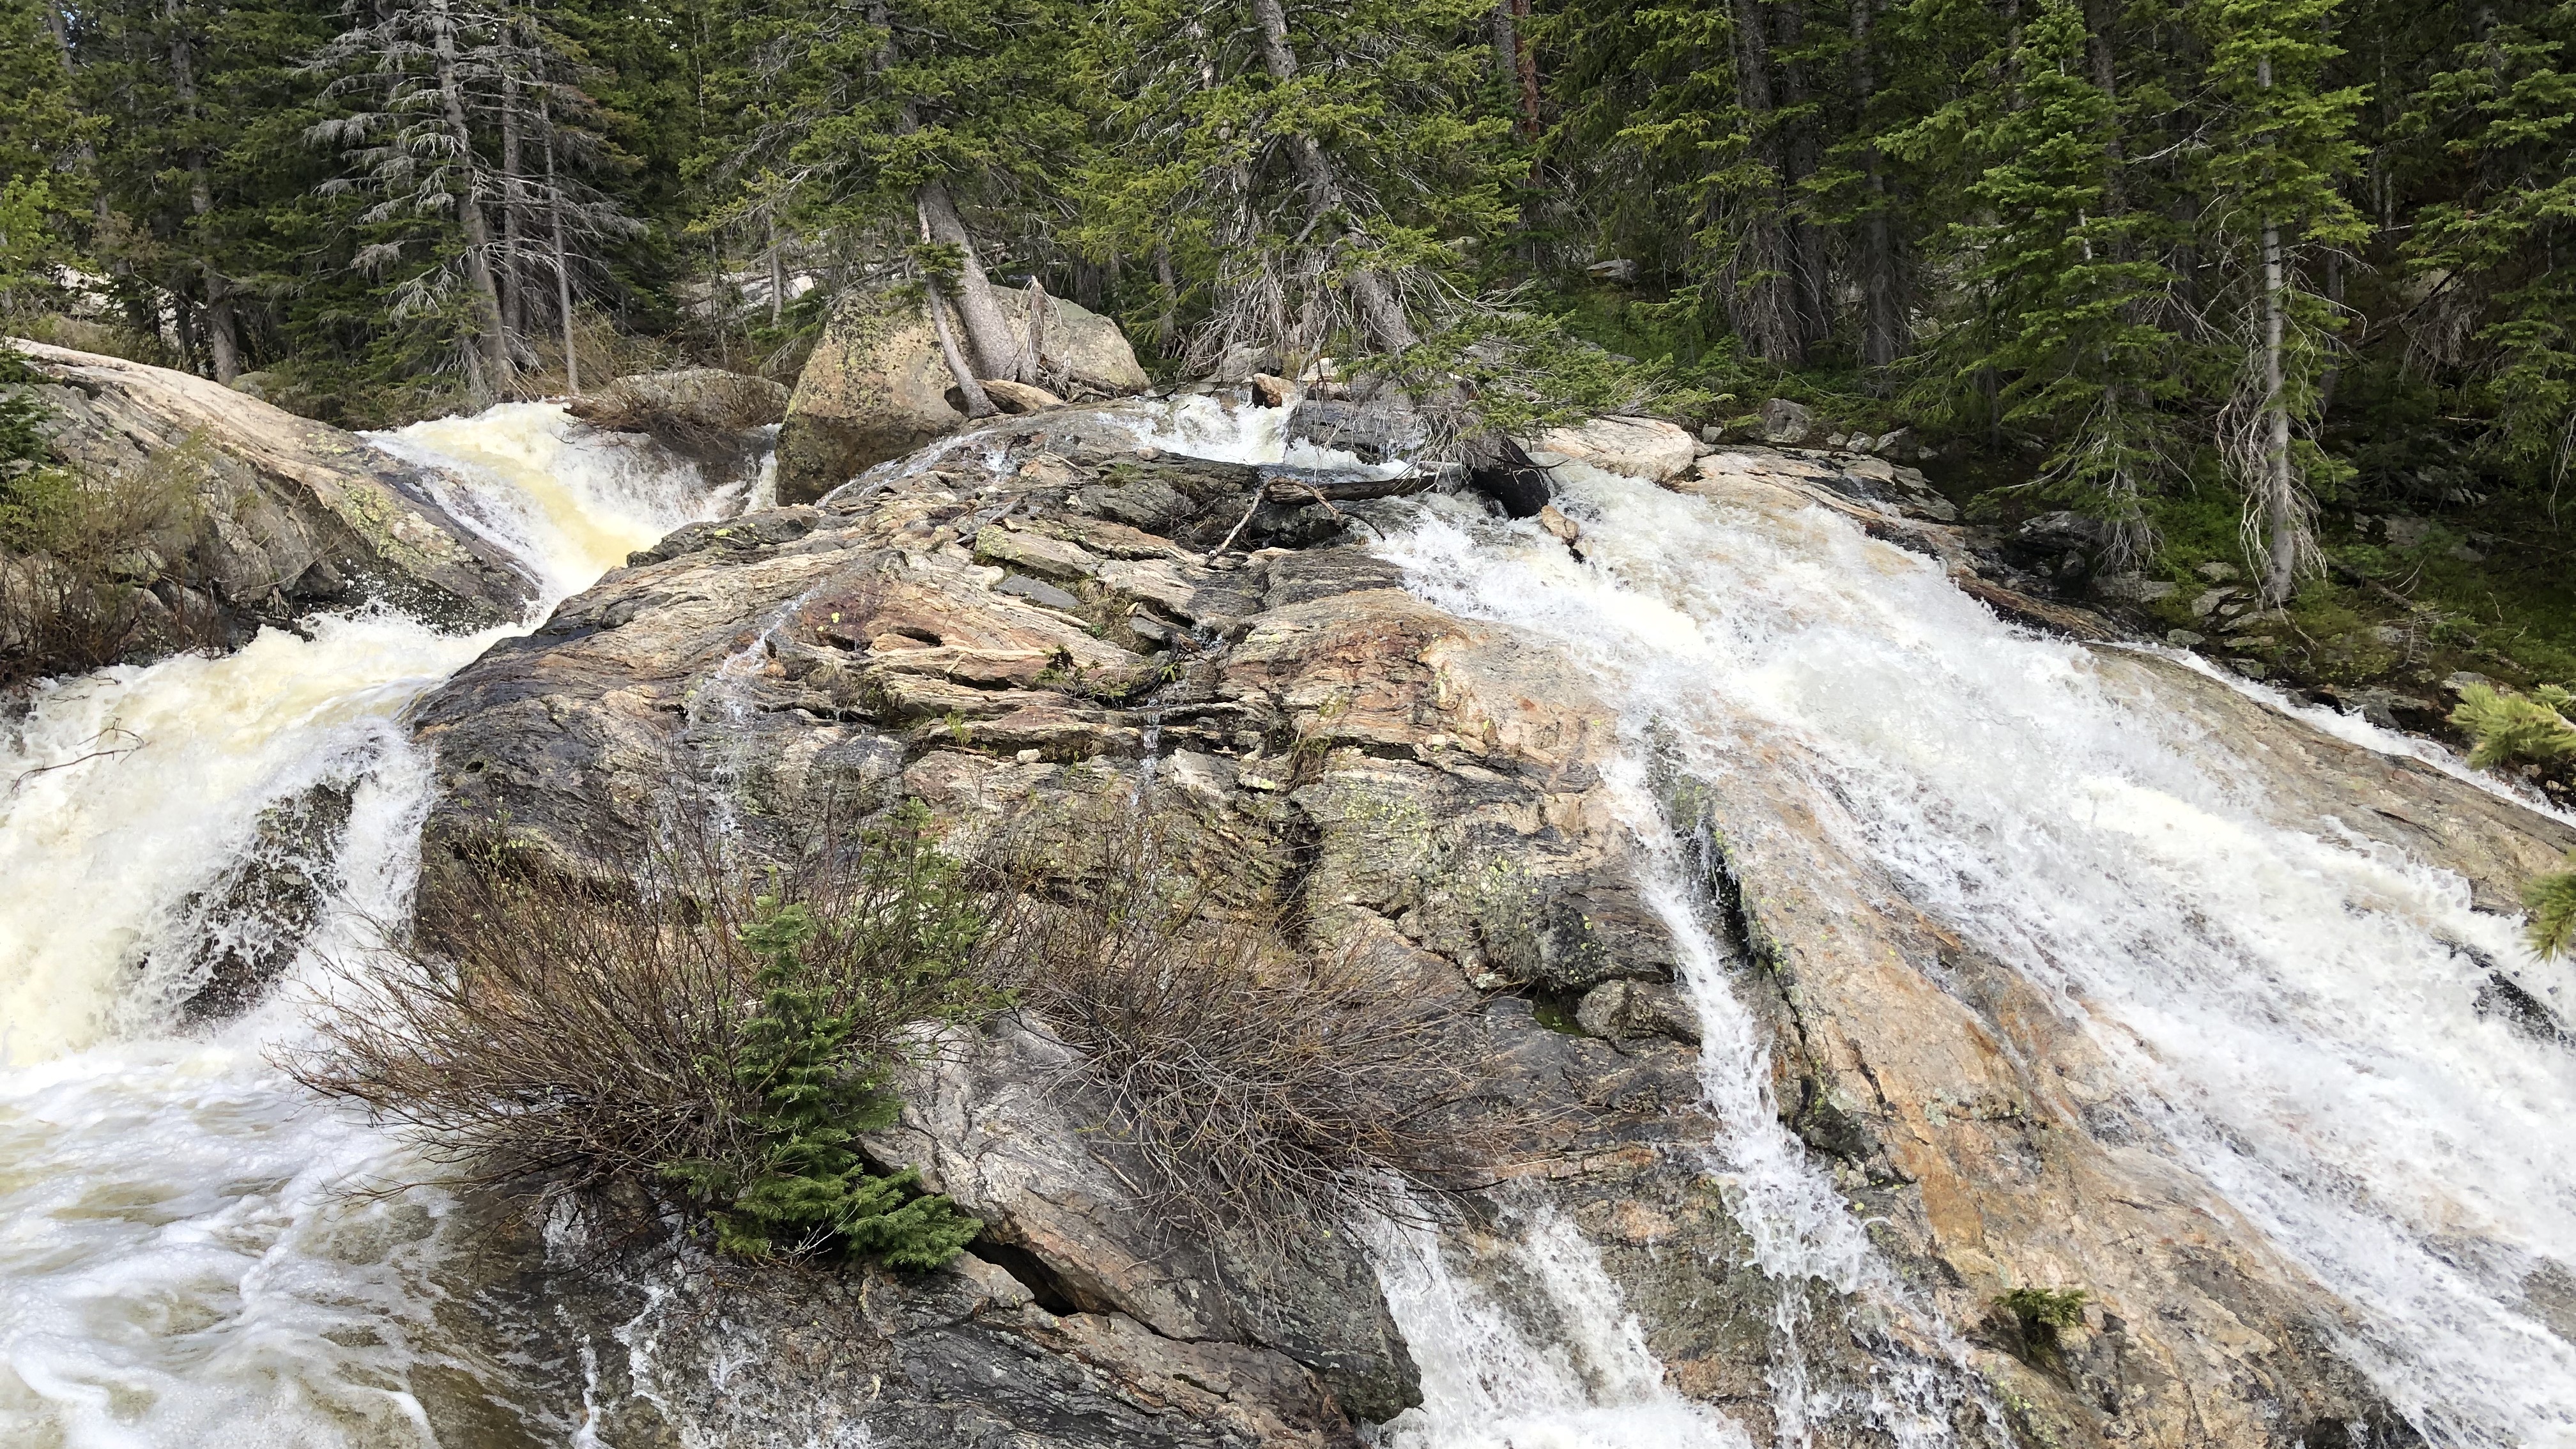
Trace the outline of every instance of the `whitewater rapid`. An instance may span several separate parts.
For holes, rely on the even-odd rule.
[[[2576,1443],[2576,1354],[2543,1317],[2537,1283],[2576,1265],[2576,1058],[2479,1010],[2490,961],[2547,1001],[2576,1003],[2576,968],[2531,960],[2511,919],[2474,912],[2463,880],[2350,836],[2329,819],[2285,820],[2262,767],[2107,679],[2087,649],[2009,625],[1951,586],[1937,565],[1873,540],[1821,507],[1780,520],[1600,472],[1569,468],[1559,506],[1583,525],[1582,559],[1530,524],[1501,524],[1468,500],[1432,499],[1384,549],[1428,602],[1547,641],[1618,708],[1633,823],[1650,843],[1673,837],[1644,786],[1647,763],[1722,791],[1750,771],[1803,770],[1796,790],[1846,857],[1872,863],[1919,905],[2046,990],[2113,1060],[2171,1153],[2223,1193],[2284,1252],[2353,1305],[2361,1330],[2342,1346],[2405,1416],[2437,1445]],[[1871,1278],[1866,1246],[1799,1174],[1724,980],[1666,881],[1662,905],[1685,939],[1686,977],[1710,1034],[1704,1074],[1725,1135],[1718,1152],[1753,1183],[1749,1227],[1766,1270],[1846,1287]],[[2393,754],[2427,749],[2352,721],[2337,731]]]
[[[472,1395],[477,1369],[447,1343],[435,1273],[447,1245],[446,1199],[427,1189],[359,1199],[347,1185],[404,1178],[404,1160],[388,1138],[313,1104],[271,1065],[274,1051],[299,1039],[298,1002],[327,960],[356,950],[365,924],[406,910],[432,781],[403,724],[407,707],[512,629],[445,635],[393,610],[370,608],[308,620],[309,639],[271,629],[224,658],[187,656],[50,682],[0,745],[0,1160],[0,1445],[248,1447],[428,1444],[434,1395]],[[378,446],[428,468],[441,505],[510,554],[539,584],[525,628],[635,549],[728,503],[649,451],[586,433],[549,405],[514,404],[375,437]],[[323,790],[347,794],[346,824],[320,854],[324,908],[279,988],[243,1017],[192,1029],[180,1005],[202,982],[196,947],[211,934],[251,928],[209,917],[208,886],[260,851],[262,815]]]

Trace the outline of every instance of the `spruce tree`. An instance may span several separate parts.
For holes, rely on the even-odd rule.
[[[1511,216],[1505,188],[1528,164],[1515,144],[1511,106],[1491,84],[1490,0],[1363,0],[1351,5],[1292,4],[1282,0],[1203,5],[1194,0],[1115,0],[1096,33],[1106,72],[1120,98],[1086,173],[1085,243],[1098,255],[1154,256],[1173,304],[1194,313],[1183,355],[1190,366],[1207,366],[1233,346],[1268,348],[1295,359],[1334,349],[1401,354],[1453,316],[1471,275],[1471,253],[1501,231]]]
[[[2358,245],[2370,230],[2339,187],[2359,164],[2354,129],[2362,88],[2328,86],[2325,66],[2343,51],[2330,37],[2340,0],[2202,0],[2197,19],[2211,52],[2207,77],[2222,109],[2207,167],[2215,234],[2232,276],[2241,366],[2222,427],[2222,452],[2247,492],[2248,553],[2258,558],[2261,593],[2274,605],[2286,600],[2313,559],[2315,490],[2340,475],[2341,466],[2316,444],[2314,430],[2321,408],[2318,382],[2343,315],[2314,287],[2309,270],[2323,249]]]
[[[2114,526],[2113,563],[2140,558],[2153,543],[2143,497],[2177,465],[2167,406],[2179,390],[2179,339],[2157,316],[2173,280],[2162,262],[2143,250],[2138,217],[2119,206],[2118,120],[2112,100],[2089,74],[2086,23],[2076,0],[2040,0],[2025,16],[2011,61],[2012,93],[2008,103],[1990,109],[1964,138],[1984,167],[1965,192],[1979,210],[1952,233],[1960,268],[1982,315],[1953,330],[1945,375],[1993,375],[1999,423],[2051,441],[2037,485]]]

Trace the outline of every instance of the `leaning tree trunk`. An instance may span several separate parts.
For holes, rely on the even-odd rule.
[[[1360,268],[1349,274],[1346,285],[1370,342],[1384,352],[1400,352],[1417,344],[1419,340],[1393,283],[1378,269]],[[1368,245],[1367,233],[1347,211],[1340,182],[1328,154],[1312,135],[1299,134],[1289,148],[1300,182],[1308,194],[1312,219],[1320,223],[1337,213],[1342,215],[1344,240],[1362,248]],[[1290,42],[1282,0],[1250,0],[1260,34],[1265,67],[1275,82],[1285,84],[1296,77],[1301,66]]]
[[[465,242],[465,270],[475,312],[466,354],[469,388],[478,402],[489,403],[507,379],[509,370],[498,289],[491,265],[492,238],[481,197],[484,179],[473,163],[473,143],[457,62],[454,23],[447,0],[432,0],[436,24],[434,52],[436,80],[463,182],[455,199]]]
[[[983,370],[976,375],[1025,382],[1032,380],[1018,375],[1018,343],[994,295],[968,232],[945,184],[934,179],[916,188],[916,201],[928,240],[957,248],[960,260],[954,303],[976,365]]]

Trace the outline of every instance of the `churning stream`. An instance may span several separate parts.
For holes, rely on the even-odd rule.
[[[266,1059],[298,1032],[292,984],[357,943],[359,924],[406,908],[431,780],[404,727],[405,708],[510,630],[446,636],[396,612],[369,610],[312,621],[309,639],[273,630],[224,658],[185,657],[53,683],[0,753],[0,1241],[0,1442],[12,1446],[319,1446],[429,1443],[414,1371],[446,1363],[434,1284],[446,1201],[426,1189],[369,1201],[344,1194],[347,1183],[403,1178],[390,1141],[308,1101]],[[555,408],[519,403],[378,438],[379,445],[439,472],[443,505],[514,556],[540,584],[534,623],[559,600],[718,500],[639,451],[574,438]],[[180,1003],[199,986],[209,947],[272,927],[210,912],[200,895],[253,852],[297,848],[261,835],[262,814],[320,791],[345,795],[346,821],[303,867],[327,902],[280,990],[258,1009],[210,1031],[186,1029]]]
[[[1781,1283],[1772,1413],[1787,1443],[1837,1421],[1904,1445],[1944,1443],[1971,1403],[1946,1328],[1920,1319],[1831,1185],[1778,1122],[1761,1034],[1731,985],[1741,962],[1701,922],[1690,865],[1649,779],[1681,775],[1714,789],[1785,760],[1839,849],[2047,992],[2114,1060],[2169,1151],[2356,1310],[2351,1355],[2429,1439],[2456,1446],[2576,1443],[2576,1352],[2541,1319],[2536,1288],[2576,1256],[2576,1058],[2478,1011],[2486,958],[2548,1000],[2576,1001],[2570,969],[2530,961],[2510,920],[2473,912],[2461,881],[2272,808],[2262,769],[2104,678],[2087,650],[2006,626],[1921,561],[1816,508],[1781,520],[1579,469],[1560,502],[1584,526],[1584,556],[1462,498],[1421,499],[1379,546],[1425,600],[1554,648],[1619,710],[1621,790],[1702,1026],[1712,1167],[1729,1175],[1759,1269]],[[324,904],[286,975],[310,979],[408,900],[431,779],[404,726],[407,707],[506,632],[445,636],[396,613],[366,610],[263,636],[235,654],[113,670],[48,686],[0,756],[0,1445],[410,1445],[436,1442],[423,1385],[470,1396],[509,1366],[459,1358],[436,1272],[453,1232],[447,1200],[429,1189],[356,1199],[343,1186],[403,1175],[392,1140],[304,1099],[269,1060],[300,1032],[293,989],[211,1029],[182,1013],[217,947],[257,948],[274,923],[224,916],[215,886],[254,851],[282,849],[262,818],[322,792],[347,802],[301,869]],[[1505,1212],[1513,1273],[1480,1272],[1461,1246],[1389,1226],[1371,1239],[1381,1281],[1423,1371],[1425,1402],[1386,1431],[1398,1449],[1720,1449],[1748,1442],[1737,1425],[1670,1392],[1593,1250],[1564,1219],[1525,1205]],[[542,613],[672,527],[731,504],[640,452],[577,437],[556,409],[518,404],[377,440],[445,476],[445,503],[540,580]],[[1817,1401],[1797,1370],[1798,1317],[1822,1301],[1866,1304],[1887,1364],[1866,1401]],[[1278,414],[1177,405],[1133,414],[1148,441],[1208,456],[1279,462]],[[1495,1301],[1500,1278],[1535,1285],[1547,1312]],[[2421,748],[2340,722],[2379,749]]]

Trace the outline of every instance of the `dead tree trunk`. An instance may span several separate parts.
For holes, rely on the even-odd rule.
[[[206,295],[204,312],[209,355],[216,380],[229,386],[241,372],[237,325],[229,281],[201,250],[196,260]],[[194,80],[192,48],[177,0],[164,0],[163,17],[169,28],[169,61],[175,99],[184,117],[195,121],[199,94]],[[213,212],[211,186],[202,149],[191,145],[182,156],[188,177],[191,213],[202,220]],[[198,237],[197,246],[206,246],[206,238]]]
[[[469,389],[479,403],[490,403],[507,382],[509,371],[499,295],[491,263],[493,240],[484,207],[485,179],[474,161],[473,141],[458,64],[454,19],[448,0],[431,0],[434,26],[433,58],[443,112],[456,152],[456,165],[462,180],[455,199],[465,243],[465,271],[474,309],[465,353]]]
[[[574,313],[562,188],[557,175],[554,136],[548,103],[541,88],[538,98],[545,180],[551,224],[552,248],[567,393],[577,396],[581,393]]]

